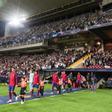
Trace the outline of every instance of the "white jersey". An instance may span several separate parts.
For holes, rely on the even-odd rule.
[[[30,72],[29,81],[31,83],[33,83],[34,73]]]

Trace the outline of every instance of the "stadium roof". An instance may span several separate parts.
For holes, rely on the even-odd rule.
[[[9,15],[20,13],[19,14],[27,15],[27,17],[29,17],[33,15],[38,14],[51,9],[57,8],[61,6],[66,5],[72,2],[79,1],[77,0],[0,0],[0,19],[4,19],[8,18]]]

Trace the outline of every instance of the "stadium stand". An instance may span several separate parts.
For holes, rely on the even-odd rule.
[[[109,14],[108,12],[98,13],[89,13],[77,16],[78,17],[74,17],[70,19],[67,19],[55,22],[49,23],[42,25],[35,26],[28,29],[29,30],[24,31],[21,33],[13,37],[3,38],[0,39],[1,40],[0,43],[1,48],[8,47],[6,46],[11,46],[13,47],[17,45],[25,44],[30,43],[37,42],[37,43],[42,41],[43,40],[56,37],[58,36],[58,37],[69,34],[73,34],[79,32],[83,30],[87,30],[88,28],[92,26],[96,26],[106,23],[111,23],[112,21],[112,14],[111,14],[112,12],[109,11]]]
[[[86,66],[84,67],[91,68],[98,68],[96,69],[105,68],[111,68],[112,66],[112,51],[108,50],[104,51],[102,51],[93,53],[91,57],[86,60],[84,64]]]
[[[7,70],[12,67],[12,66],[17,68],[19,71],[17,72],[21,72],[22,69],[24,73],[26,71],[27,71],[27,73],[29,68],[33,68],[41,70],[48,69],[57,69],[61,68],[63,69],[67,67],[71,64],[75,62],[75,61],[79,59],[87,53],[89,51],[79,50],[78,51],[73,48],[67,48],[66,50],[62,51],[63,50],[54,51],[51,53],[45,53],[38,55],[40,54],[31,55],[15,56],[0,56],[0,63],[1,71],[3,72],[5,70],[8,72]]]

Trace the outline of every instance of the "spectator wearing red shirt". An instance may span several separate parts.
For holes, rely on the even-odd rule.
[[[9,76],[9,99],[8,103],[11,103],[12,101],[12,96],[13,94],[16,98],[15,99],[17,100],[17,96],[15,92],[14,92],[16,84],[16,79],[17,81],[15,69],[13,68],[12,67],[11,72]]]
[[[34,88],[38,89],[37,90],[37,96],[39,96],[39,86],[40,80],[38,71],[35,71],[33,79],[33,84],[32,95],[33,97]]]

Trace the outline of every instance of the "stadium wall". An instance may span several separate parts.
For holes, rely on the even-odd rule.
[[[0,37],[3,37],[5,33],[5,22],[1,21],[0,22]]]

